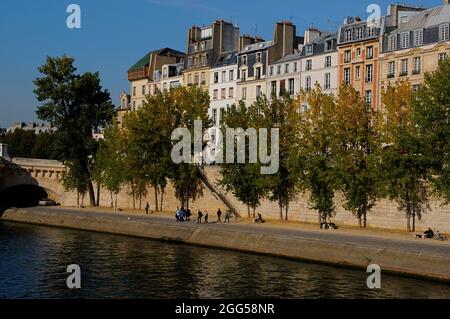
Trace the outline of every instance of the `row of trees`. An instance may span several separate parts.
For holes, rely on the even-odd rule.
[[[420,217],[428,206],[428,200],[431,195],[438,195],[450,201],[449,165],[450,111],[450,62],[440,63],[437,72],[426,75],[425,82],[418,92],[413,92],[407,82],[386,89],[383,95],[384,111],[374,113],[352,87],[342,87],[337,97],[325,94],[319,86],[292,99],[288,96],[261,98],[247,108],[243,103],[233,105],[224,113],[224,128],[278,128],[280,133],[279,146],[279,171],[273,175],[260,175],[261,158],[254,164],[221,164],[222,179],[221,184],[247,205],[249,217],[265,198],[277,202],[281,219],[288,220],[290,203],[301,193],[308,192],[310,207],[318,212],[319,220],[330,218],[336,213],[335,196],[337,192],[343,193],[345,209],[353,212],[362,227],[366,225],[367,215],[379,199],[386,198],[397,201],[405,213],[409,230],[414,230],[416,217]],[[79,194],[89,193],[91,206],[99,203],[99,191],[96,203],[92,180],[104,186],[111,192],[111,200],[117,208],[117,196],[126,184],[130,186],[134,204],[147,195],[148,186],[154,188],[155,209],[162,209],[166,186],[171,182],[182,205],[188,207],[191,201],[202,195],[202,167],[189,164],[175,164],[170,156],[173,148],[172,133],[179,128],[187,129],[194,136],[194,120],[200,120],[205,128],[211,127],[208,117],[209,95],[198,88],[181,88],[148,96],[142,108],[125,116],[121,129],[113,120],[114,112],[108,91],[101,89],[98,73],[76,74],[72,58],[64,56],[60,58],[48,58],[47,63],[39,69],[43,76],[35,81],[37,98],[44,103],[37,112],[40,119],[48,121],[57,129],[56,140],[61,158],[69,168],[64,180],[66,187],[78,190]],[[92,131],[105,126],[105,139],[98,143],[92,137]],[[250,140],[246,138],[246,150],[250,149]],[[192,148],[196,141],[190,140]]]
[[[31,130],[16,129],[15,131],[9,132],[4,131],[0,133],[0,143],[8,144],[8,152],[11,157],[35,158],[48,159],[59,159],[57,147],[55,140],[55,133],[51,132],[41,132],[37,134]]]
[[[335,197],[337,191],[343,194],[344,208],[354,213],[362,227],[366,227],[367,215],[379,199],[386,198],[397,201],[401,210],[405,212],[408,230],[415,231],[415,222],[429,207],[429,196],[434,195],[441,196],[446,204],[450,199],[449,167],[450,111],[450,62],[440,63],[437,72],[426,75],[424,83],[418,92],[413,92],[408,82],[404,82],[386,88],[382,100],[383,112],[373,112],[353,88],[343,86],[336,97],[324,94],[319,86],[308,92],[303,92],[296,98],[272,96],[270,100],[263,97],[247,108],[243,104],[231,107],[224,116],[225,126],[235,128],[280,128],[280,168],[277,174],[265,176],[259,173],[261,163],[236,165],[227,163],[222,166],[222,184],[243,202],[254,212],[264,198],[277,202],[280,209],[280,219],[288,220],[289,204],[299,193],[308,192],[310,208],[318,212],[319,221],[332,217],[336,214]]]

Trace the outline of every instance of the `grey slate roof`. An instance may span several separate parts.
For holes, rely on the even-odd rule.
[[[390,33],[391,34],[400,33],[408,31],[413,31],[417,29],[429,28],[435,26],[445,23],[450,23],[450,5],[443,5],[441,6],[435,7],[424,11],[413,17],[407,22],[399,25],[397,29]]]
[[[253,44],[248,45],[244,47],[244,49],[239,53],[242,54],[246,54],[252,52],[263,50],[268,48],[272,46],[273,45],[273,41],[270,40],[270,41],[261,42]]]
[[[325,53],[333,52],[337,50],[337,43],[338,33],[324,32],[322,35],[310,43],[304,45],[302,49],[301,56],[302,57],[319,55]],[[332,49],[328,51],[325,51],[325,42],[332,40],[333,40],[332,47]],[[306,49],[308,45],[313,45],[313,54],[306,55]]]
[[[217,68],[237,64],[237,57],[238,51],[227,51],[229,52],[225,52],[218,57],[213,66],[213,68]]]

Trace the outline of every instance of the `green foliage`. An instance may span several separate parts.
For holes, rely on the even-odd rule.
[[[33,158],[46,159],[59,159],[57,150],[56,149],[56,133],[48,132],[42,132],[38,134],[30,130],[17,129],[12,132],[6,133],[6,130],[0,137],[0,143],[4,143],[8,144],[8,152],[11,157]]]
[[[412,103],[413,109],[413,117],[416,125],[423,154],[429,159],[432,170],[432,183],[433,189],[437,195],[441,196],[447,204],[450,203],[450,97],[450,60],[440,61],[439,68],[434,72],[429,74],[425,74],[425,80]]]
[[[344,196],[344,208],[353,213],[358,218],[360,226],[366,227],[366,215],[376,203],[377,197],[377,186],[380,179],[377,154],[379,143],[379,135],[373,124],[376,120],[377,115],[372,111],[371,107],[366,105],[354,88],[347,86],[340,87],[340,91],[335,104],[335,122],[333,123],[334,129],[332,148],[333,156],[333,165],[336,169],[338,180],[338,185]]]
[[[429,195],[428,182],[430,178],[430,155],[423,152],[415,123],[411,106],[414,96],[409,83],[403,82],[395,87],[389,86],[383,94],[383,102],[385,106],[385,120],[378,125],[382,136],[381,165],[379,172],[383,172],[382,189],[384,195],[399,203],[399,209],[404,211],[407,219],[407,231],[415,231],[415,217],[421,218],[422,214],[429,208]],[[411,226],[411,218],[413,223]]]
[[[85,73],[81,75],[75,73],[74,59],[66,56],[52,58],[48,57],[46,63],[38,69],[42,76],[34,81],[35,87],[34,93],[41,104],[37,110],[37,114],[40,119],[48,122],[57,129],[57,148],[61,158],[68,165],[69,169],[76,167],[78,171],[72,175],[87,183],[91,206],[95,205],[95,197],[91,180],[91,159],[95,154],[98,146],[92,136],[92,132],[109,124],[114,115],[114,108],[111,101],[109,92],[101,87],[99,73]]]

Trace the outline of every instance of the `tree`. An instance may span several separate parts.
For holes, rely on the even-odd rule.
[[[99,150],[96,155],[95,168],[93,172],[93,176],[97,183],[104,185],[111,193],[115,195],[115,200],[110,199],[115,210],[118,210],[117,197],[125,181],[125,177],[123,169],[125,160],[127,142],[125,139],[116,122],[105,130],[104,139],[100,144]]]
[[[260,118],[261,123],[257,126],[269,129],[276,128],[279,130],[279,168],[276,174],[267,176],[269,187],[269,194],[268,198],[272,201],[277,202],[279,207],[280,220],[288,220],[289,205],[292,200],[294,200],[298,192],[295,179],[297,174],[288,164],[288,157],[296,141],[299,128],[298,108],[289,95],[286,94],[279,98],[274,93],[269,101],[266,97],[259,98],[255,104]]]
[[[380,172],[378,168],[376,152],[377,140],[378,135],[373,125],[376,116],[371,109],[361,98],[354,88],[347,86],[341,87],[336,101],[334,130],[332,148],[334,163],[337,171],[338,185],[344,196],[344,208],[353,213],[358,219],[360,227],[366,227],[367,214],[375,204],[377,199],[377,178]]]
[[[450,203],[450,111],[450,60],[439,62],[439,67],[435,72],[425,74],[425,80],[412,103],[414,121],[416,125],[423,153],[428,155],[432,170],[432,176],[431,180],[433,188],[436,194],[442,197],[446,203]]]
[[[8,144],[8,152],[11,157],[15,157],[32,158],[32,150],[35,145],[36,140],[36,136],[34,131],[29,130],[17,129],[12,132],[6,133],[3,139],[4,143]]]
[[[99,73],[85,73],[81,75],[75,73],[74,59],[67,56],[60,57],[48,57],[46,63],[38,69],[42,76],[34,81],[35,87],[34,93],[41,104],[37,110],[37,114],[40,119],[48,122],[57,129],[56,134],[61,158],[67,165],[68,169],[77,168],[76,174],[69,174],[85,182],[89,195],[91,206],[95,206],[95,196],[91,178],[90,158],[94,156],[98,146],[92,136],[92,132],[107,125],[114,116],[114,108],[111,101],[109,92],[101,87]]]
[[[37,133],[34,145],[31,150],[31,157],[34,158],[47,159],[51,159],[58,160],[59,158],[55,143],[56,143],[56,133],[52,132],[42,132],[38,134]]]
[[[293,170],[297,172],[297,183],[300,189],[310,191],[309,202],[310,208],[316,210],[318,214],[319,223],[328,218],[334,216],[335,212],[334,198],[336,187],[336,170],[333,164],[333,157],[332,148],[334,129],[333,124],[335,120],[335,105],[333,96],[323,93],[318,84],[312,91],[306,92],[302,92],[296,102],[299,110],[303,108],[299,113],[300,123],[297,140],[291,152],[289,162]]]
[[[385,119],[378,124],[382,137],[381,163],[380,172],[383,172],[382,176],[383,194],[399,203],[399,209],[405,212],[408,231],[415,231],[415,221],[416,217],[420,218],[423,213],[429,208],[429,191],[427,183],[430,177],[430,157],[423,153],[417,132],[417,128],[413,120],[412,104],[414,95],[408,82],[401,82],[395,87],[389,85],[382,95],[382,101],[385,106]]]
[[[253,217],[255,217],[255,209],[259,206],[262,199],[267,195],[268,189],[268,177],[261,174],[261,164],[257,160],[254,164],[247,160],[246,163],[238,163],[238,152],[233,152],[234,156],[234,163],[225,163],[221,165],[221,169],[222,179],[220,183],[227,191],[231,191],[240,201],[247,205],[248,217],[252,217],[250,211],[253,210]],[[258,108],[255,104],[247,108],[243,102],[240,102],[238,106],[234,105],[230,106],[224,115],[224,125],[222,128],[222,135],[226,138],[226,128],[243,130],[252,129],[258,129],[257,125],[261,125],[261,119],[258,120]],[[249,154],[250,146],[249,135],[235,138],[233,145],[228,145],[228,143],[224,143],[223,152],[226,155],[227,149],[231,147],[236,151],[238,141],[243,143],[242,137],[245,142],[245,146],[244,150],[245,154]]]

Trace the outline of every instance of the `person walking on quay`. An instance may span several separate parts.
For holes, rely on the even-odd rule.
[[[209,215],[207,210],[206,209],[205,214],[204,223],[207,224],[208,223],[208,219]]]
[[[223,222],[228,223],[226,222],[230,223],[231,213],[230,209],[229,211],[228,209],[225,216],[225,221]]]
[[[149,209],[150,207],[148,201],[145,206],[145,211],[147,216],[148,215]]]
[[[189,221],[190,221],[191,214],[191,210],[188,208],[186,211],[186,220]]]
[[[199,209],[198,214],[197,223],[200,224],[202,223],[202,220],[203,214]]]
[[[221,218],[222,213],[219,207],[219,210],[217,212],[217,218],[218,216],[217,222],[221,223],[221,221],[222,223]]]

